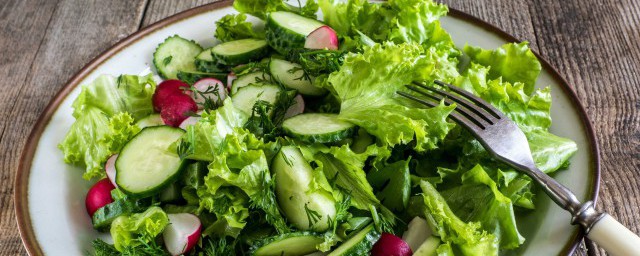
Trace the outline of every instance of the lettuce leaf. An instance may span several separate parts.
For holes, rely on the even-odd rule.
[[[440,192],[451,208],[457,215],[460,219],[466,222],[477,222],[481,224],[482,229],[494,235],[500,242],[500,248],[509,249],[516,248],[524,242],[524,238],[519,233],[516,224],[515,216],[511,200],[499,191],[498,185],[485,171],[480,165],[477,165],[462,175],[462,185],[454,188]]]
[[[81,92],[72,105],[74,109],[73,116],[77,118],[83,114],[86,109],[94,107],[99,109],[109,117],[121,112],[128,112],[136,120],[153,113],[152,96],[155,90],[156,85],[151,74],[146,76],[124,75],[117,77],[109,75],[102,75],[97,78],[91,83],[83,86]]]
[[[450,247],[455,247],[464,255],[498,255],[498,247],[499,241],[496,236],[481,229],[480,223],[474,222],[465,222],[458,217],[454,213],[440,193],[428,181],[421,181],[420,186],[423,192],[422,196],[427,210],[424,215],[435,223],[436,231],[443,243],[437,251],[451,251]]]
[[[252,23],[247,21],[247,16],[242,13],[238,14],[230,14],[223,16],[220,20],[216,21],[215,38],[223,42],[225,42],[242,39],[249,38],[255,38],[264,39],[264,32],[258,32],[254,31]]]
[[[499,78],[492,80],[488,80],[490,69],[476,63],[472,63],[465,76],[458,77],[455,82],[456,85],[479,96],[500,110],[517,124],[526,135],[536,166],[544,172],[553,172],[568,165],[568,160],[577,150],[577,145],[569,139],[560,137],[552,134],[548,131],[552,121],[550,116],[551,102],[551,95],[550,88],[537,89],[531,94],[526,94],[524,84],[519,82],[511,83],[503,81]],[[478,158],[488,157],[488,155],[477,142],[468,145],[468,151]]]
[[[426,109],[420,106],[406,105],[409,101],[397,95],[397,91],[408,91],[404,86],[416,80],[431,80],[435,79],[450,80],[458,74],[455,68],[456,62],[449,59],[447,53],[441,52],[434,48],[430,48],[425,51],[418,45],[385,43],[384,45],[377,44],[372,47],[365,47],[365,51],[360,54],[351,53],[346,56],[344,63],[339,71],[330,74],[327,80],[329,90],[341,100],[340,118],[353,123],[363,128],[370,134],[378,138],[384,145],[393,146],[400,144],[406,144],[415,140],[415,151],[421,151],[436,148],[439,141],[443,139],[448,132],[454,125],[445,120],[455,106],[447,106],[441,105],[434,108]]]
[[[316,13],[318,10],[318,4],[313,0],[307,0],[304,6],[294,6],[289,4],[282,0],[239,0],[234,2],[233,6],[238,12],[249,14],[264,20],[269,12],[282,11],[294,12],[307,17],[314,19],[316,19]]]
[[[58,146],[62,151],[65,163],[78,165],[86,167],[82,178],[89,179],[104,176],[103,165],[110,156],[120,151],[123,146],[136,134],[141,130],[134,123],[134,119],[127,113],[120,113],[110,118],[103,112],[99,109],[91,107],[85,109],[72,125],[64,139]]]
[[[541,69],[541,65],[534,53],[528,48],[528,42],[514,43],[506,44],[494,50],[486,50],[479,47],[475,47],[467,45],[464,48],[464,53],[470,57],[472,61],[491,68],[487,78],[494,79],[501,77],[506,81],[512,83],[520,82],[524,84],[524,93],[530,95],[534,90],[536,81]]]
[[[166,213],[159,207],[154,206],[149,208],[143,213],[134,214],[130,216],[121,216],[115,219],[111,225],[110,233],[113,239],[115,248],[119,251],[123,251],[127,247],[132,247],[144,243],[148,243],[155,239],[156,236],[160,234],[169,223],[169,219]]]

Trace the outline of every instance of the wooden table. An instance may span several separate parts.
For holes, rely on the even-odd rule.
[[[565,77],[584,105],[594,125],[601,151],[602,182],[598,207],[607,211],[636,233],[640,233],[640,111],[640,1],[632,0],[493,0],[445,0],[451,7],[464,11],[489,22],[523,40],[529,41],[532,48],[543,56]],[[26,255],[19,237],[13,209],[13,183],[20,155],[30,130],[49,101],[71,76],[102,51],[139,29],[170,15],[214,0],[0,0],[0,9],[0,242],[0,255]],[[587,242],[581,246],[576,255],[605,255]]]

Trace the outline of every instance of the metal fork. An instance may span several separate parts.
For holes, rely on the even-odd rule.
[[[608,214],[596,211],[592,201],[581,203],[571,191],[536,167],[525,135],[516,124],[500,111],[482,99],[458,87],[437,80],[433,82],[449,90],[447,91],[415,82],[406,88],[428,98],[424,99],[403,91],[396,92],[400,95],[427,106],[434,107],[440,104],[441,99],[447,104],[456,104],[456,109],[448,116],[452,120],[466,128],[484,147],[493,157],[526,174],[539,184],[548,196],[558,205],[572,214],[571,224],[578,224],[583,227],[586,235],[606,250],[612,255],[640,255],[640,238],[613,218]]]

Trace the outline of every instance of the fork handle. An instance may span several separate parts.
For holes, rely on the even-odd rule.
[[[605,213],[598,221],[594,223],[587,236],[590,239],[595,242],[604,249],[611,255],[615,256],[632,255],[640,255],[640,237],[639,237],[608,214]]]

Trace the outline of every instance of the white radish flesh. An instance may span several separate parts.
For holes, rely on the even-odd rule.
[[[168,214],[170,223],[163,232],[163,237],[167,250],[173,255],[179,255],[184,254],[191,250],[197,243],[200,237],[202,225],[197,216],[189,213],[178,213],[176,214]]]
[[[294,99],[294,104],[288,108],[284,116],[285,119],[301,114],[304,112],[305,105],[303,97],[301,95],[297,95]]]
[[[114,154],[116,155],[112,155],[107,161],[105,165],[105,171],[108,178],[111,183],[116,187],[117,187],[116,180],[116,172],[115,163],[117,159],[118,155],[119,154]]]
[[[331,27],[327,26],[322,26],[312,32],[307,36],[304,47],[308,49],[319,49],[338,50],[339,44],[337,34]]]
[[[202,105],[205,101],[205,97],[209,98],[212,100],[222,102],[226,98],[227,92],[224,84],[220,80],[212,78],[204,78],[199,80],[193,85],[195,89],[202,93],[196,93],[192,96],[199,107],[199,109],[202,109]],[[217,97],[216,94],[215,90],[217,90]]]
[[[431,230],[426,220],[419,217],[415,217],[408,225],[408,229],[403,233],[402,239],[411,247],[412,251],[416,251],[422,244],[425,240],[431,236]]]
[[[236,74],[232,72],[228,74],[227,79],[227,91],[230,91],[232,87],[233,81],[238,77],[235,75]]]
[[[191,116],[190,116],[182,122],[179,126],[180,129],[186,130],[188,126],[193,125],[194,125],[199,121],[201,117]]]

